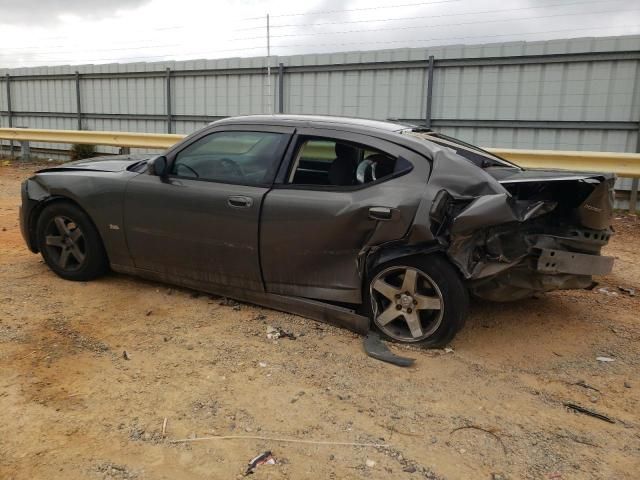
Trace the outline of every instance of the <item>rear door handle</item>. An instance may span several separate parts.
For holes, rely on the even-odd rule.
[[[369,218],[376,220],[391,220],[393,215],[393,209],[386,207],[371,207],[369,210]]]
[[[250,197],[242,196],[230,196],[227,200],[228,206],[235,208],[247,208],[252,207],[253,201]]]

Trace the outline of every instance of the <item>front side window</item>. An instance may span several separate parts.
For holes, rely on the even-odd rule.
[[[401,158],[396,158],[375,148],[363,145],[335,139],[321,138],[306,138],[301,141],[298,147],[293,167],[290,173],[289,184],[306,185],[335,186],[357,186],[377,181],[391,176],[399,171],[411,168],[409,162]]]
[[[285,138],[284,134],[268,132],[256,132],[231,131],[213,133],[198,140],[177,154],[172,166],[171,174],[182,177],[230,183],[238,183],[250,185],[256,185],[268,183],[272,180],[279,158],[280,147]]]

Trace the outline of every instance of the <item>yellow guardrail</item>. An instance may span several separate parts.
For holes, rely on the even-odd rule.
[[[579,171],[596,172],[612,172],[622,177],[629,177],[640,178],[640,154],[636,153],[570,151],[504,149],[497,148],[487,148],[487,150],[509,160],[518,165],[530,168],[544,168]],[[175,134],[158,134],[123,132],[33,129],[17,128],[0,128],[0,139],[19,141],[31,141],[52,143],[107,145],[112,146],[157,149],[166,149],[182,139],[185,135]]]
[[[570,151],[502,149],[498,148],[487,148],[485,149],[520,166],[527,168],[540,168],[595,172],[612,172],[621,177],[640,178],[640,153]]]
[[[0,139],[19,141],[32,141],[53,143],[107,145],[111,146],[141,148],[166,149],[184,138],[184,135],[176,134],[157,134],[126,132],[92,131],[66,130],[55,130],[20,128],[0,128]]]

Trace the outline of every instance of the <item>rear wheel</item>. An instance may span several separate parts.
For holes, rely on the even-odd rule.
[[[107,257],[99,234],[88,216],[79,208],[71,203],[63,202],[57,202],[45,207],[38,219],[37,226],[37,238],[39,250],[48,266],[59,276],[68,280],[81,281],[91,280],[105,273],[108,268]]]
[[[461,278],[453,266],[442,257],[437,255],[429,255],[422,257],[410,257],[387,263],[376,268],[370,278],[366,294],[366,307],[375,326],[388,338],[402,343],[417,343],[429,347],[439,347],[447,344],[463,326],[468,305],[468,292]]]

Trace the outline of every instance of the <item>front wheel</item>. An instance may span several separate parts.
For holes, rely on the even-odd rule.
[[[108,269],[108,260],[99,234],[88,215],[75,205],[65,202],[56,202],[44,208],[37,221],[37,237],[38,247],[47,265],[57,274],[64,279],[78,281],[85,281],[93,279],[105,273]]]
[[[365,294],[365,309],[376,327],[388,338],[402,343],[418,343],[427,347],[439,347],[447,344],[463,326],[469,301],[467,290],[459,274],[446,259],[437,255],[404,258],[378,266],[372,273]]]

